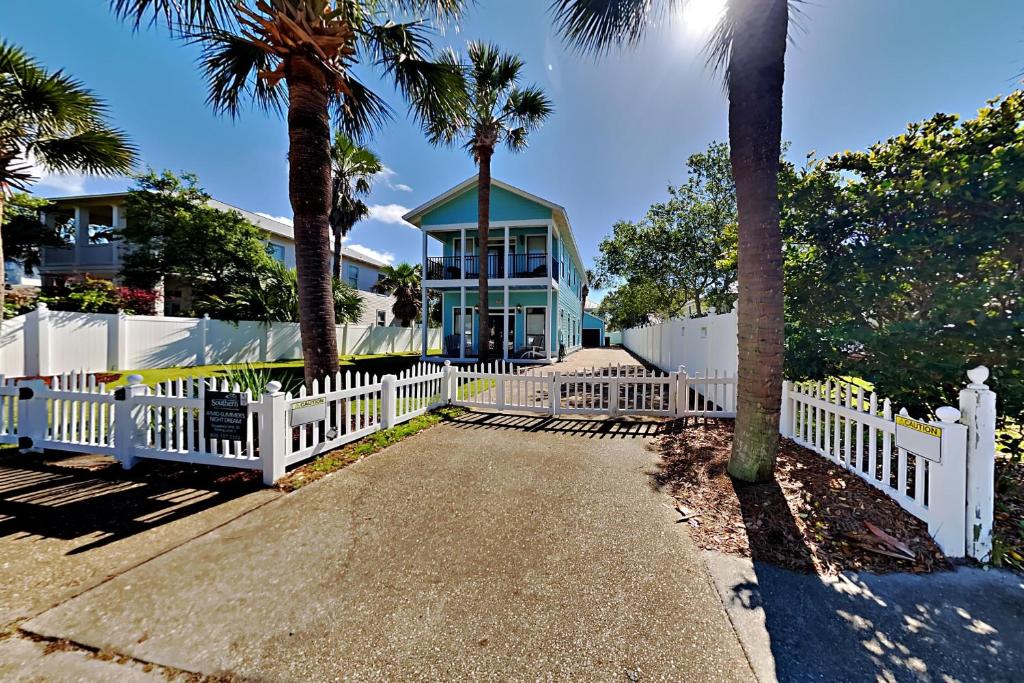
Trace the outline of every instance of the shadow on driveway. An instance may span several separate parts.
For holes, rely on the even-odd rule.
[[[650,438],[662,434],[666,424],[663,420],[641,419],[598,419],[581,416],[572,418],[502,413],[476,412],[469,412],[450,421],[449,424],[461,429],[493,430],[556,433],[596,439],[623,439]]]

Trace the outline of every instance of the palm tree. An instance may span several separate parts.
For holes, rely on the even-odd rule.
[[[551,103],[542,90],[535,86],[519,87],[523,62],[518,56],[503,52],[494,44],[470,42],[467,49],[470,64],[462,66],[457,55],[449,51],[440,61],[465,71],[465,108],[451,116],[440,116],[428,121],[426,128],[429,139],[435,144],[451,144],[461,139],[478,166],[478,237],[479,271],[478,289],[481,312],[487,314],[489,266],[488,262],[491,177],[491,160],[496,147],[503,142],[511,152],[520,152],[527,148],[529,133],[538,128],[553,111]],[[480,360],[486,361],[489,345],[481,343],[478,347]]]
[[[351,230],[354,224],[368,215],[368,206],[358,197],[369,195],[373,176],[383,170],[383,165],[379,157],[371,150],[358,144],[340,130],[335,136],[331,149],[332,181],[332,196],[329,220],[334,240],[334,257],[333,278],[341,279],[342,249],[343,237]]]
[[[21,49],[0,40],[0,224],[3,220],[5,198],[14,190],[25,190],[34,180],[33,161],[44,169],[55,172],[81,172],[99,175],[114,175],[131,172],[136,160],[136,151],[122,132],[111,127],[107,122],[105,105],[80,83],[61,71],[51,73]],[[0,238],[0,320],[4,303],[3,244]]]
[[[244,99],[251,99],[259,109],[286,113],[289,137],[289,194],[293,212],[300,304],[300,324],[306,381],[337,372],[338,363],[332,288],[329,225],[332,193],[330,143],[332,112],[337,126],[356,140],[376,130],[392,115],[389,106],[356,76],[357,67],[373,65],[394,84],[411,105],[414,116],[422,123],[460,105],[461,75],[429,58],[430,44],[423,18],[452,19],[461,11],[463,0],[189,0],[111,0],[114,13],[139,27],[144,21],[162,21],[179,37],[202,46],[200,63],[209,87],[208,102],[216,112],[238,115]],[[416,16],[410,21],[393,21],[393,17]]]
[[[396,300],[391,312],[401,321],[403,327],[409,327],[420,313],[421,304],[421,266],[403,263],[396,266],[386,266],[380,270],[380,280],[373,286],[376,292],[394,296]]]
[[[790,10],[788,0],[727,0],[726,8],[708,46],[711,63],[723,72],[729,98],[729,135],[732,169],[736,187],[739,218],[738,301],[739,358],[736,425],[728,471],[734,478],[753,482],[770,480],[773,476],[779,436],[778,430],[783,366],[783,279],[777,178],[781,151],[782,102],[785,51]],[[601,53],[614,45],[636,45],[656,19],[683,4],[682,0],[555,0],[554,8],[559,31],[569,43],[586,52]]]

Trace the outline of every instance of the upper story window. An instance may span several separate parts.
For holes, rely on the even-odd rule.
[[[271,242],[267,244],[267,253],[273,258],[281,263],[285,263],[285,246],[277,244]]]
[[[377,309],[376,312],[376,322],[377,326],[386,326],[386,310]]]
[[[347,280],[348,284],[354,288],[358,288],[358,280],[359,270],[357,265],[349,264],[347,268]]]

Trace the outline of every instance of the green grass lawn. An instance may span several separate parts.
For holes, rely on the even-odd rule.
[[[127,384],[127,377],[136,373],[143,377],[143,383],[150,386],[169,380],[184,379],[190,377],[223,377],[233,370],[243,370],[247,365],[257,369],[268,369],[276,375],[290,376],[301,382],[303,364],[301,360],[294,361],[262,362],[247,364],[227,364],[120,371],[116,380],[106,383],[108,387],[115,388]],[[367,372],[372,375],[397,374],[419,362],[420,358],[419,353],[402,353],[394,354],[352,355],[340,356],[340,371]],[[431,354],[440,353],[440,350],[431,350]]]

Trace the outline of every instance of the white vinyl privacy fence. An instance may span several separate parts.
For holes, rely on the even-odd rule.
[[[301,359],[302,351],[298,323],[283,322],[223,321],[213,319],[52,311],[41,304],[36,310],[4,322],[0,330],[0,372],[6,376],[45,376],[76,372],[94,372]],[[338,355],[353,355],[409,352],[422,353],[419,327],[402,327],[344,324],[337,326]],[[441,348],[441,330],[435,327],[429,331],[428,344],[430,348]]]
[[[706,316],[694,318],[674,318],[660,323],[624,330],[622,334],[622,345],[642,360],[666,372],[675,370],[682,366],[692,372],[698,370],[707,373],[717,371],[721,374],[735,376],[737,372],[738,359],[736,311],[717,315],[713,309]]]

